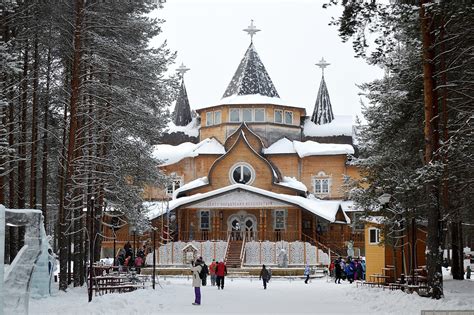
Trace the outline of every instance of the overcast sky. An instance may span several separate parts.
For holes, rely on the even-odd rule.
[[[342,43],[335,26],[328,25],[332,17],[340,17],[341,7],[326,9],[321,7],[326,0],[168,0],[162,9],[157,11],[156,16],[166,20],[163,26],[163,33],[154,41],[157,46],[167,39],[169,48],[178,52],[176,68],[183,62],[191,70],[184,75],[190,104],[193,109],[211,106],[221,98],[250,43],[250,36],[241,30],[247,27],[252,19],[257,28],[262,29],[254,37],[254,45],[281,98],[293,106],[306,107],[308,116],[312,114],[321,78],[321,70],[315,65],[323,56],[331,65],[325,69],[325,77],[334,113],[338,115],[360,115],[359,90],[356,85],[380,77],[383,73],[381,69],[367,65],[365,61],[353,57],[352,43]]]

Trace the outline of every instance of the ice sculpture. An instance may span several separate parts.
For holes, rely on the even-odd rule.
[[[8,314],[28,314],[28,310],[29,294],[32,274],[41,251],[42,244],[44,240],[41,234],[42,228],[44,233],[42,212],[38,210],[22,209],[20,210],[6,209],[2,207],[0,210],[5,216],[5,222],[1,222],[0,239],[4,245],[5,224],[15,226],[25,226],[25,234],[24,245],[20,250],[8,269],[5,272],[3,284],[3,288],[0,287],[0,294],[3,298],[4,313]],[[0,259],[2,262],[1,269],[3,272],[3,259]]]
[[[51,294],[51,282],[53,278],[53,274],[55,267],[55,258],[52,250],[49,245],[49,240],[44,229],[44,225],[41,225],[41,229],[40,233],[42,241],[41,244],[41,253],[37,261],[32,275],[31,284],[30,296],[33,298],[42,298],[47,296]]]

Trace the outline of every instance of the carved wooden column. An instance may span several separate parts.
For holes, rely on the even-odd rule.
[[[311,226],[312,232],[312,236],[313,240],[316,240],[316,216],[314,215],[312,215]]]
[[[223,210],[217,210],[217,214],[216,229],[217,237],[215,238],[221,240],[221,216],[220,212]]]

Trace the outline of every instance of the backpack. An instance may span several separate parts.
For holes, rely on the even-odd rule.
[[[199,273],[200,279],[202,279],[206,278],[209,271],[207,265],[205,264],[204,263],[201,267],[201,271]]]

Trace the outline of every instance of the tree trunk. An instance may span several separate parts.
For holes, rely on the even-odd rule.
[[[73,161],[75,154],[77,130],[77,106],[80,94],[80,74],[81,69],[80,64],[82,56],[82,26],[84,15],[84,0],[75,0],[75,19],[73,45],[73,58],[70,76],[71,80],[71,93],[69,105],[69,115],[70,119],[69,123],[68,140],[66,163],[65,193],[63,199],[70,199],[73,193],[71,179],[74,169]],[[60,247],[60,258],[66,263],[69,251],[69,246],[62,241]],[[60,282],[60,290],[66,290],[67,286],[67,278],[63,274],[63,278]],[[61,223],[60,240],[65,238],[65,226]],[[61,264],[61,273],[66,272],[66,265]]]
[[[436,159],[435,154],[438,145],[437,118],[438,114],[437,97],[435,90],[434,69],[434,52],[432,47],[434,43],[432,30],[433,22],[432,12],[426,11],[424,5],[432,2],[429,0],[422,0],[420,3],[420,18],[422,38],[423,62],[424,103],[425,123],[424,127],[425,149],[425,162],[427,165],[431,163]],[[439,195],[437,187],[432,183],[426,183],[426,190],[428,197],[427,219],[428,217],[427,255],[428,284],[431,297],[438,299],[442,297],[442,276],[441,271],[442,253],[439,249],[441,244],[440,241],[440,220]]]
[[[464,279],[463,261],[462,256],[462,248],[459,248],[460,240],[462,237],[460,233],[460,224],[456,218],[456,221],[451,223],[451,233],[452,237],[451,241],[452,255],[452,267],[451,271],[452,273],[453,279],[462,280]]]
[[[42,164],[41,187],[41,208],[43,213],[44,219],[44,223],[47,233],[51,233],[50,229],[48,229],[48,204],[47,200],[48,182],[48,146],[49,108],[50,98],[51,68],[51,48],[49,45],[47,56],[46,84],[45,94],[46,94],[43,106],[43,130],[42,141],[43,145],[42,150]],[[51,39],[51,26],[50,24],[49,35],[48,39]],[[56,230],[54,234],[56,234]]]
[[[30,165],[30,199],[29,197],[30,208],[36,208],[37,200],[37,146],[38,134],[37,130],[38,102],[38,92],[39,70],[39,66],[38,37],[36,32],[34,43],[34,53],[33,76],[32,113],[31,132],[31,142]]]

